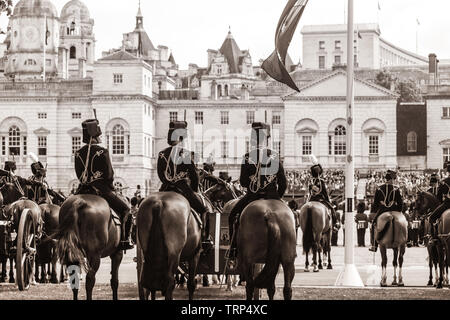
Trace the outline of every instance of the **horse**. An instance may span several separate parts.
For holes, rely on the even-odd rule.
[[[188,262],[188,282],[189,300],[193,300],[196,287],[195,277],[201,251],[201,228],[194,215],[186,198],[176,192],[160,192],[152,195],[144,200],[139,207],[136,222],[137,227],[138,257],[141,253],[144,259],[143,267],[139,270],[138,280],[140,288],[140,299],[148,300],[150,292],[152,301],[156,299],[156,291],[161,291],[166,300],[172,300],[175,286],[175,275],[181,262]]]
[[[292,300],[292,289],[291,285],[295,275],[295,268],[294,263],[297,256],[296,246],[295,222],[290,208],[284,203],[278,200],[256,200],[248,205],[243,211],[240,217],[240,226],[237,235],[237,239],[238,255],[237,259],[238,267],[246,280],[246,294],[247,300],[252,300],[255,288],[266,288],[270,300],[274,300],[275,289],[275,280],[281,263],[284,273],[284,285],[283,294],[285,300]],[[261,272],[254,279],[254,270],[255,264],[261,264],[265,264]]]
[[[331,258],[331,244],[332,220],[328,212],[328,208],[322,203],[315,201],[310,201],[302,206],[300,210],[300,224],[303,234],[303,250],[306,257],[304,272],[309,272],[309,252],[312,251],[313,257],[313,272],[319,272],[319,267],[317,263],[317,253],[322,249],[321,242],[326,247],[328,254],[328,269],[332,269]]]
[[[424,245],[426,246],[428,254],[429,272],[429,280],[426,286],[433,286],[437,287],[439,279],[438,267],[439,265],[439,254],[437,250],[437,247],[433,241],[431,241],[431,234],[430,236],[432,225],[427,221],[425,221],[425,230]],[[433,268],[435,272],[435,283],[433,283]]]
[[[393,212],[385,212],[378,217],[377,224],[375,231],[375,238],[377,239],[379,233],[384,233],[382,238],[376,242],[379,244],[382,261],[382,277],[380,283],[381,287],[387,287],[387,249],[393,249],[394,255],[393,259],[394,275],[392,285],[402,287],[404,286],[402,274],[403,258],[406,249],[406,245],[408,238],[408,222],[405,216],[400,212],[391,211]],[[397,279],[397,267],[398,269],[398,282]]]
[[[439,275],[439,279],[436,285],[436,288],[441,289],[444,283],[448,285],[448,278],[449,256],[448,239],[443,234],[450,234],[450,210],[446,210],[442,215],[438,227],[439,236],[440,241],[428,241],[427,247],[429,251],[429,260],[436,259],[433,255],[437,255],[438,264],[440,270]],[[424,191],[418,193],[416,201],[416,209],[422,217],[439,206],[439,202],[435,195],[428,192],[422,192]],[[431,262],[430,264],[430,284],[431,280]],[[430,230],[432,227],[430,224],[429,226]]]
[[[110,282],[113,294],[113,300],[117,300],[119,283],[118,272],[123,256],[123,251],[118,249],[120,243],[121,233],[121,226],[116,224],[113,218],[111,210],[106,200],[99,196],[90,194],[81,194],[69,197],[63,204],[60,209],[59,218],[59,226],[57,231],[51,238],[57,240],[56,250],[58,259],[62,265],[70,266],[75,265],[82,267],[87,273],[86,278],[86,294],[87,300],[92,300],[92,294],[96,279],[95,277],[101,262],[101,258],[110,257],[111,261],[111,280]],[[74,300],[78,300],[78,294],[79,288],[72,288]]]

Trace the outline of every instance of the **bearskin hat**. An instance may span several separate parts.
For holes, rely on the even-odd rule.
[[[397,174],[396,172],[392,170],[388,170],[385,176],[386,180],[395,180],[397,178]]]
[[[168,140],[168,144],[171,145],[175,143],[183,141],[187,136],[187,129],[188,123],[185,121],[173,121],[169,123]]]
[[[96,119],[90,119],[88,120],[87,120],[82,123],[83,137],[83,143],[87,144],[91,142],[94,143],[100,143],[100,137],[102,133],[101,129],[99,125],[99,121]],[[91,140],[92,137],[92,142]]]
[[[270,125],[260,122],[256,122],[252,124],[251,139],[251,140],[255,142],[257,141],[258,145],[259,145],[265,140],[271,137],[271,134]]]
[[[6,161],[4,165],[4,170],[7,171],[13,171],[17,170],[16,163],[15,161]]]

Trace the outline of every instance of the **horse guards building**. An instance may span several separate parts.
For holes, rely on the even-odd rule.
[[[110,150],[117,183],[130,196],[140,184],[146,194],[159,188],[156,166],[158,151],[166,146],[166,135],[170,120],[187,120],[190,131],[189,148],[194,151],[198,162],[215,161],[217,171],[228,171],[234,178],[238,177],[242,156],[249,147],[249,133],[252,121],[264,121],[272,124],[272,147],[280,152],[287,170],[307,169],[310,165],[310,155],[315,154],[326,169],[344,167],[346,150],[345,65],[346,58],[346,25],[303,26],[303,62],[295,65],[289,58],[289,68],[302,93],[297,93],[267,77],[260,67],[254,65],[249,51],[241,50],[230,31],[218,50],[207,50],[207,63],[204,68],[190,63],[188,70],[180,70],[169,48],[162,45],[155,47],[144,29],[144,17],[139,7],[135,30],[124,34],[121,46],[105,52],[96,60],[94,22],[86,5],[79,0],[70,0],[59,14],[50,0],[20,0],[14,9],[4,41],[0,46],[0,162],[15,159],[18,165],[18,175],[30,176],[30,161],[26,155],[33,151],[48,168],[48,183],[67,194],[76,184],[73,153],[81,146],[81,121],[93,117],[94,108],[103,130],[103,145]],[[358,35],[355,41],[356,78],[355,83],[355,145],[356,167],[360,170],[395,168],[410,169],[439,169],[450,157],[450,67],[443,60],[437,71],[436,55],[425,58],[397,47],[383,39],[378,24],[357,25]],[[400,104],[396,93],[375,84],[376,73],[385,67],[400,77],[413,78],[421,86],[426,102]]]

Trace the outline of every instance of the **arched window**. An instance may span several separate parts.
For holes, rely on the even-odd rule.
[[[21,134],[20,129],[16,126],[12,126],[9,130],[9,154],[18,156],[20,155],[21,145]]]
[[[407,136],[407,152],[414,153],[412,152],[417,152],[417,133],[413,131],[411,132],[409,132]]]
[[[218,93],[218,97],[222,97],[222,86],[220,85],[217,86]]]
[[[228,85],[225,85],[225,94],[223,95],[228,96],[229,94]]]
[[[125,155],[125,131],[122,125],[118,124],[113,127],[112,134],[112,154],[115,155]]]
[[[70,35],[74,35],[75,33],[76,25],[77,24],[73,21],[70,26]]]
[[[70,49],[70,59],[76,59],[76,47],[74,46],[73,45]]]
[[[346,155],[346,129],[344,126],[340,125],[335,128],[334,135],[334,155]]]

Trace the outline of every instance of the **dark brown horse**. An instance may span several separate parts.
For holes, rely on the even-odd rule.
[[[283,292],[285,300],[292,300],[292,289],[291,285],[295,275],[295,268],[294,263],[297,255],[296,250],[296,238],[294,217],[289,207],[281,201],[277,200],[257,200],[248,205],[241,214],[240,221],[240,225],[237,236],[238,256],[237,262],[241,272],[244,276],[246,281],[246,288],[247,300],[252,300],[254,296],[254,292],[255,288],[266,288],[270,300],[273,300],[276,289],[275,284],[275,279],[278,273],[280,264],[283,266],[284,276],[284,287]],[[265,264],[261,272],[254,279],[254,269],[256,264]]]
[[[331,251],[331,246],[332,220],[325,205],[316,201],[311,201],[302,206],[300,213],[300,224],[303,235],[303,250],[306,257],[305,264],[305,272],[309,272],[309,252],[312,251],[313,257],[313,272],[319,272],[319,267],[317,263],[317,254],[322,248],[321,241],[327,251]],[[332,268],[331,261],[331,254],[328,254],[328,268]]]
[[[189,203],[182,195],[172,192],[162,192],[153,194],[142,202],[137,215],[138,261],[138,278],[140,299],[147,300],[150,292],[152,301],[156,299],[156,291],[161,291],[166,300],[172,300],[175,286],[175,275],[181,262],[188,262],[188,282],[189,300],[193,299],[196,284],[195,277],[201,249],[201,229],[192,212]],[[139,268],[144,258],[143,266]]]
[[[63,204],[60,210],[58,232],[52,238],[57,240],[57,253],[59,261],[63,264],[68,266],[77,265],[83,267],[87,271],[86,280],[86,294],[88,300],[92,300],[92,293],[95,283],[95,276],[100,266],[101,258],[111,257],[111,285],[114,300],[118,300],[118,288],[119,284],[118,273],[123,256],[123,251],[118,249],[120,241],[121,227],[115,224],[112,218],[110,207],[104,199],[98,196],[86,194],[87,195],[74,195],[67,199]],[[78,292],[79,288],[72,288],[74,300],[78,300]]]
[[[450,234],[450,210],[446,210],[442,215],[438,227],[438,232],[440,236],[440,241],[428,241],[427,247],[429,252],[429,260],[435,259],[434,254],[437,254],[437,258],[440,271],[439,274],[439,279],[436,285],[438,289],[442,288],[444,283],[448,284],[449,253],[449,242],[446,236]],[[419,192],[416,201],[416,208],[419,214],[423,216],[437,208],[439,201],[434,195],[428,192]],[[430,263],[430,281],[432,276],[431,271],[432,267]],[[433,226],[429,226],[430,229]]]

